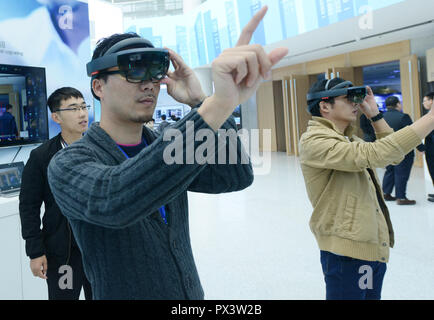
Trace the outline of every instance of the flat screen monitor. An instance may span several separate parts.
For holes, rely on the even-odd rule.
[[[21,145],[40,143],[47,141],[49,137],[48,124],[47,99],[45,68],[36,67],[22,66],[0,64],[0,147],[7,147]]]
[[[15,162],[10,164],[0,164],[0,193],[11,191],[17,189],[19,190],[21,186],[21,182],[22,174],[24,167],[24,162]]]

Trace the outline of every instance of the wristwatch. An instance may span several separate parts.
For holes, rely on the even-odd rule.
[[[383,119],[383,115],[381,112],[375,116],[371,118],[370,119],[371,122],[375,122],[381,119]]]
[[[192,108],[192,109],[196,109],[200,107],[203,103],[205,99],[203,100],[199,103],[193,107]]]

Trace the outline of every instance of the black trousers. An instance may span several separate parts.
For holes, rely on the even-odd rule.
[[[55,259],[51,259],[47,258],[48,267],[47,274],[47,279],[49,300],[79,300],[81,290],[83,287],[86,300],[92,300],[91,286],[84,273],[81,253],[77,247],[73,246],[71,250],[70,258],[68,264],[55,262]]]
[[[391,194],[395,186],[395,198],[402,199],[406,198],[406,193],[407,183],[409,179],[414,160],[414,154],[408,154],[401,163],[395,166],[390,165],[386,167],[386,171],[384,175],[383,180],[382,188],[384,194]]]
[[[429,172],[434,186],[434,150],[428,150],[430,151],[426,151],[425,158],[426,156],[426,161],[428,169]]]

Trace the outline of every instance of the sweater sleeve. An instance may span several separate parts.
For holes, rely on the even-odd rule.
[[[402,119],[401,122],[401,127],[403,128],[407,126],[409,126],[413,124],[413,122],[411,118],[408,114],[404,114]],[[426,151],[426,148],[424,144],[422,143],[415,147],[421,152]]]
[[[196,178],[188,188],[189,191],[214,194],[228,192],[238,191],[246,188],[252,184],[254,179],[252,165],[250,159],[239,138],[237,132],[236,124],[232,115],[218,131],[217,138],[213,147],[217,150],[212,158],[212,163],[208,163],[206,167]]]
[[[73,144],[57,153],[50,163],[48,170],[48,178],[53,195],[63,214],[70,219],[77,219],[108,228],[123,228],[133,224],[156,212],[161,206],[170,202],[181,193],[185,192],[194,179],[205,169],[206,165],[202,165],[195,162],[191,164],[184,164],[187,157],[187,145],[194,150],[201,145],[200,141],[186,141],[187,121],[192,121],[194,125],[194,132],[204,129],[212,130],[195,110],[173,127],[178,130],[174,141],[165,141],[164,136],[159,136],[152,144],[145,148],[135,157],[128,159],[117,165],[106,165],[100,158],[113,155],[97,153],[93,150],[91,144],[82,141]],[[175,157],[171,158],[171,151],[175,151]]]
[[[332,169],[341,171],[356,172],[369,168],[385,167],[390,164],[399,164],[407,153],[408,153],[420,143],[420,139],[411,127],[406,127],[383,138],[371,143],[357,141],[353,142],[344,141],[337,135],[330,135],[329,132],[323,132],[307,134],[302,137],[300,145],[300,161],[306,165],[317,168]]]

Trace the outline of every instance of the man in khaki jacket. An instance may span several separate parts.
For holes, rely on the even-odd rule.
[[[389,247],[393,247],[394,243],[393,231],[388,210],[385,204],[379,181],[375,173],[375,168],[401,162],[405,155],[421,143],[422,139],[434,129],[434,114],[433,110],[410,126],[395,132],[387,125],[379,111],[371,89],[367,86],[367,95],[354,99],[350,95],[342,94],[342,89],[352,87],[351,83],[339,78],[319,81],[313,85],[308,94],[308,111],[313,115],[313,119],[309,121],[307,131],[302,135],[300,143],[300,160],[308,195],[313,207],[310,227],[316,238],[321,252],[321,260],[326,286],[326,299],[380,299],[383,280],[389,258]],[[354,128],[351,124],[356,121],[359,108],[370,120],[375,130],[377,142],[365,142],[354,135]]]

